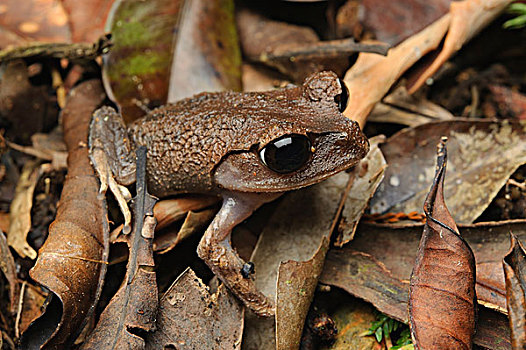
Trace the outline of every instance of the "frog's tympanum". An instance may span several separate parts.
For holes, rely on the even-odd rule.
[[[190,98],[158,108],[126,127],[120,115],[111,107],[102,107],[94,113],[90,134],[90,157],[101,181],[101,193],[105,193],[109,185],[125,216],[125,233],[130,231],[131,216],[126,202],[130,196],[125,186],[135,181],[134,149],[143,144],[147,149],[147,183],[152,194],[163,197],[184,193],[205,193],[223,197],[222,207],[206,231],[198,246],[198,254],[218,277],[251,309],[260,315],[269,316],[274,313],[274,304],[255,287],[252,274],[253,264],[244,262],[231,247],[230,236],[232,229],[263,204],[276,198],[284,192],[314,184],[355,164],[367,154],[369,146],[357,123],[344,117],[341,113],[346,107],[347,89],[333,72],[321,72],[309,76],[301,86],[293,86],[279,90],[254,93],[223,92],[219,93],[202,93]]]

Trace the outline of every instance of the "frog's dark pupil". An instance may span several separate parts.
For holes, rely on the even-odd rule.
[[[289,173],[298,170],[306,164],[310,157],[311,151],[311,146],[309,138],[307,136],[294,134],[295,135],[287,135],[270,142],[260,152],[260,157],[264,164],[270,169],[278,173]]]
[[[345,83],[340,79],[339,78],[339,82],[342,90],[342,93],[334,97],[335,102],[338,104],[338,108],[341,113],[343,113],[347,106],[349,97],[349,92],[347,87]]]

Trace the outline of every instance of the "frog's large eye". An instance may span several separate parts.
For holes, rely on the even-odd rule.
[[[309,139],[306,135],[293,134],[281,137],[268,143],[259,153],[261,161],[270,169],[278,173],[291,173],[303,167],[310,158],[311,152],[311,144]]]
[[[349,97],[349,92],[347,87],[343,80],[339,79],[338,80],[342,90],[341,94],[335,96],[334,99],[337,104],[338,104],[338,108],[341,113],[343,113],[347,106]]]

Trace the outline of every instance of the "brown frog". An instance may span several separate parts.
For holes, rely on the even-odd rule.
[[[308,77],[302,85],[267,92],[249,93],[226,92],[201,94],[151,111],[148,115],[126,127],[120,115],[111,107],[102,107],[94,113],[90,133],[90,157],[101,181],[101,195],[109,188],[117,199],[125,217],[125,233],[130,231],[131,216],[126,202],[130,196],[125,186],[135,181],[135,162],[133,150],[142,144],[147,147],[147,180],[150,192],[160,197],[184,193],[205,193],[223,197],[223,205],[199,242],[198,254],[218,277],[250,308],[261,316],[274,315],[274,304],[256,288],[252,277],[253,265],[242,260],[231,246],[230,235],[233,227],[251,215],[254,210],[285,192],[314,184],[355,164],[367,154],[370,145],[357,124],[341,115],[347,104],[347,89],[333,72],[319,72]]]

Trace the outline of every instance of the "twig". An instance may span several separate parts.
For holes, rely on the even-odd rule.
[[[18,338],[20,337],[20,333],[19,326],[22,310],[26,285],[27,285],[27,281],[23,281],[20,292],[18,305],[16,317],[15,322],[15,337]]]

